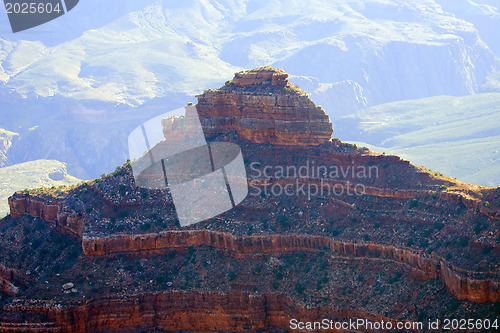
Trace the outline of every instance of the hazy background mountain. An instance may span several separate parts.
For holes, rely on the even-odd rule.
[[[495,0],[409,0],[399,1],[323,0],[310,2],[254,0],[228,1],[109,1],[85,0],[63,17],[28,31],[12,34],[6,19],[0,21],[0,128],[18,134],[10,137],[11,147],[4,150],[0,133],[0,163],[7,165],[38,159],[52,159],[67,163],[69,173],[83,179],[90,179],[110,171],[127,159],[126,139],[130,131],[145,120],[195,100],[194,95],[205,89],[219,87],[238,70],[267,65],[279,67],[291,74],[291,81],[310,93],[312,100],[323,106],[334,122],[337,138],[367,143],[382,149],[392,148],[414,162],[465,180],[487,185],[499,185],[500,171],[492,165],[491,152],[482,148],[497,137],[498,119],[487,117],[489,129],[478,136],[460,130],[461,122],[454,118],[448,97],[438,99],[443,108],[433,108],[431,117],[456,135],[433,143],[419,136],[417,131],[434,129],[425,121],[403,123],[398,119],[391,127],[412,138],[404,141],[366,134],[364,112],[373,113],[372,106],[406,100],[408,104],[380,108],[380,116],[394,117],[414,112],[424,116],[429,110],[428,103],[413,100],[443,95],[462,96],[499,91],[500,14]],[[473,122],[476,129],[485,119],[486,108],[475,110],[483,95],[478,95],[460,120]],[[468,177],[471,168],[460,162],[465,156],[474,156],[474,177]],[[498,100],[487,97],[494,109]],[[469,100],[456,99],[468,105]],[[342,118],[355,113],[355,118]]]
[[[6,166],[8,162],[7,153],[7,152],[10,148],[12,144],[12,140],[20,136],[16,133],[5,130],[0,128],[0,167],[2,167]]]

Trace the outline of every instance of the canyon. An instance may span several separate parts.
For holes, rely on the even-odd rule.
[[[288,330],[291,317],[304,320],[361,318],[386,321],[423,320],[436,317],[497,316],[500,299],[500,189],[466,184],[414,165],[398,157],[381,154],[332,138],[332,126],[324,110],[313,103],[305,92],[290,84],[284,71],[268,67],[238,73],[222,87],[199,94],[196,108],[208,142],[232,142],[239,146],[243,155],[250,190],[245,200],[231,210],[202,222],[185,227],[180,226],[170,191],[137,187],[130,160],[110,174],[75,186],[19,191],[9,198],[10,215],[0,222],[0,330],[8,332],[23,331],[48,332],[151,331],[248,331],[271,332]],[[304,165],[373,168],[378,172],[370,176],[353,173],[333,177],[317,174],[294,177],[283,177],[255,171],[270,168]],[[272,192],[294,184],[317,191],[306,195]],[[161,120],[165,138],[186,120],[180,118]],[[346,191],[323,194],[318,188],[330,189],[336,186]],[[69,282],[74,283],[74,291],[61,287]],[[363,188],[362,193],[348,194],[354,188]]]
[[[131,235],[118,235],[102,237],[84,236],[82,240],[83,253],[88,256],[93,256],[121,252],[141,252],[146,253],[164,249],[207,245],[213,248],[227,250],[236,256],[255,254],[310,251],[317,252],[327,249],[335,256],[345,257],[382,259],[405,264],[413,268],[443,279],[451,292],[460,300],[466,299],[476,302],[500,301],[500,286],[497,273],[489,272],[482,274],[494,278],[476,279],[466,276],[474,274],[455,267],[442,258],[429,256],[422,251],[413,251],[407,248],[378,244],[337,241],[330,238],[300,235],[280,235],[237,237],[231,234],[202,230],[191,231],[167,231],[158,233]],[[40,218],[47,222],[51,222],[63,231],[68,231],[80,236],[83,236],[84,219],[67,212],[59,213],[59,206],[52,202],[46,203],[39,199],[29,197],[9,198],[12,218],[27,215]],[[421,198],[432,194],[415,191],[392,191],[369,188],[366,193],[370,195],[398,198]],[[498,219],[498,211],[485,213],[477,200],[466,199],[459,194],[441,193],[442,200],[449,200],[466,204],[491,218]]]

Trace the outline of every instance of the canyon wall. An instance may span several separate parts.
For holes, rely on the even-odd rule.
[[[432,277],[441,277],[454,295],[459,299],[465,299],[477,302],[500,301],[500,282],[495,278],[473,279],[468,272],[456,268],[441,258],[432,257],[421,252],[417,252],[388,245],[376,244],[361,244],[337,241],[325,237],[294,235],[275,235],[244,237],[238,237],[228,234],[209,231],[172,231],[153,234],[127,235],[118,235],[106,237],[86,237],[83,232],[84,218],[73,212],[60,211],[60,206],[54,202],[46,202],[42,199],[30,196],[12,196],[9,200],[12,216],[28,215],[41,218],[46,221],[54,223],[60,230],[68,231],[81,237],[83,250],[86,255],[101,255],[118,252],[143,251],[155,251],[168,248],[206,245],[216,248],[230,251],[235,256],[242,256],[252,254],[276,252],[330,250],[334,256],[348,256],[364,258],[378,258],[392,260],[427,273]],[[366,186],[366,194],[375,196],[399,198],[423,198],[437,195],[434,191],[402,190],[380,189]],[[437,194],[438,199],[460,202],[492,218],[499,218],[498,212],[486,209],[479,199],[470,198],[460,193],[442,192]],[[12,288],[7,282],[3,282],[4,288]]]
[[[304,251],[310,252],[329,251],[334,257],[351,258],[380,259],[388,260],[403,264],[427,274],[430,277],[438,277],[442,278],[452,293],[459,299],[465,299],[476,302],[494,302],[500,300],[500,284],[494,273],[483,273],[484,279],[474,279],[470,277],[472,273],[456,268],[443,259],[435,256],[428,255],[423,252],[395,246],[371,243],[356,243],[341,241],[326,237],[305,235],[271,235],[239,237],[226,233],[203,230],[188,230],[186,231],[167,231],[153,234],[131,235],[118,235],[106,237],[84,237],[82,243],[84,253],[89,256],[96,255],[102,255],[119,252],[142,251],[146,252],[164,249],[206,245],[218,249],[226,250],[236,257],[241,257],[247,255]]]
[[[365,318],[372,321],[380,320],[396,322],[389,318],[374,315],[361,311],[339,310],[331,308],[313,308],[301,306],[288,297],[281,294],[250,294],[241,292],[219,293],[192,291],[169,291],[160,293],[116,296],[58,308],[52,301],[19,303],[10,307],[9,311],[31,311],[45,314],[53,322],[45,325],[56,326],[50,332],[60,331],[73,333],[88,332],[117,331],[122,332],[163,330],[168,331],[223,332],[246,332],[259,330],[272,331],[276,329],[285,330],[290,328],[290,319],[294,318],[304,321],[318,321],[324,318],[337,321],[359,318]],[[33,330],[25,326],[24,332],[40,332],[41,325],[33,325]],[[0,322],[0,329],[4,328],[4,332],[16,332]]]

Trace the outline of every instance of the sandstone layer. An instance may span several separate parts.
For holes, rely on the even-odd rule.
[[[20,302],[8,311],[33,311],[45,313],[53,322],[44,324],[8,325],[0,323],[0,328],[5,332],[60,332],[77,333],[82,332],[123,331],[123,327],[127,327],[129,331],[174,331],[217,332],[272,332],[281,331],[290,326],[290,319],[299,318],[303,321],[319,321],[325,318],[335,321],[354,319],[361,317],[371,321],[380,320],[395,323],[394,319],[358,311],[352,311],[329,308],[306,308],[296,303],[290,298],[280,294],[251,294],[239,292],[225,293],[217,293],[172,291],[152,294],[126,295],[119,297],[110,297],[63,308],[56,307],[53,302],[38,302],[33,304]],[[366,332],[376,332],[376,330],[366,330]]]
[[[28,215],[32,217],[38,217],[45,221],[53,224],[62,230],[70,232],[77,235],[82,236],[84,223],[83,219],[77,214],[68,210],[65,210],[60,207],[60,203],[56,201],[46,201],[42,199],[30,196],[25,196],[17,197],[13,196],[8,198],[11,216],[18,217],[22,215]]]
[[[438,277],[444,280],[451,292],[460,300],[466,299],[475,302],[491,302],[500,301],[500,284],[495,273],[483,274],[491,278],[475,279],[468,276],[469,272],[462,271],[451,265],[443,259],[430,256],[421,251],[417,252],[410,249],[380,244],[359,244],[334,240],[330,238],[301,235],[274,235],[243,237],[236,237],[229,234],[206,231],[170,231],[157,234],[129,235],[123,235],[99,238],[84,238],[82,243],[84,254],[89,255],[101,255],[119,252],[138,251],[144,252],[174,248],[206,245],[214,248],[227,250],[237,256],[256,254],[311,251],[316,252],[329,250],[332,256],[388,260],[408,265],[412,268],[428,273],[433,277]]]
[[[312,102],[306,94],[288,83],[287,75],[284,71],[266,67],[249,71],[237,73],[232,81],[226,82],[225,86],[216,90],[209,90],[198,96],[198,102],[197,107],[201,123],[206,134],[210,138],[223,134],[234,132],[240,139],[258,143],[268,143],[284,145],[317,145],[330,141],[333,130],[328,117],[323,109]]]

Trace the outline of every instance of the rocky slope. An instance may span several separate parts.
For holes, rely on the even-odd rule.
[[[10,148],[12,144],[13,139],[17,137],[19,135],[16,133],[11,132],[0,128],[0,167],[4,167],[6,166],[8,162],[7,153]]]
[[[181,232],[164,232],[155,234],[125,235],[98,238],[88,237],[83,239],[82,246],[85,255],[101,255],[119,252],[153,252],[160,250],[182,247],[187,248],[193,246],[208,246],[215,249],[223,249],[238,257],[248,256],[254,254],[297,252],[312,252],[331,251],[332,257],[360,259],[380,259],[405,264],[411,268],[426,273],[431,277],[442,279],[457,299],[478,302],[493,302],[500,301],[500,284],[497,273],[485,274],[477,280],[466,275],[473,276],[474,272],[466,272],[450,265],[442,258],[429,256],[422,252],[414,252],[406,248],[367,243],[361,244],[338,241],[323,237],[288,235],[253,236],[249,237],[235,237],[229,234],[206,231],[193,232],[187,231]]]
[[[240,205],[220,215],[187,227],[180,226],[169,191],[140,189],[133,178],[130,161],[108,175],[76,187],[18,192],[9,199],[11,214],[0,222],[1,294],[0,327],[5,330],[84,332],[113,330],[216,331],[286,331],[291,317],[303,320],[361,318],[394,322],[402,320],[424,321],[437,318],[497,318],[499,309],[500,209],[499,189],[468,185],[412,165],[396,156],[386,156],[326,137],[332,131],[326,114],[301,91],[287,84],[285,72],[270,67],[239,73],[223,87],[200,94],[198,107],[204,130],[210,140],[234,142],[242,148],[250,193]],[[177,121],[161,121],[166,131]],[[306,133],[295,124],[309,121]],[[244,127],[251,123],[266,123],[265,127]],[[286,136],[277,130],[283,120]],[[276,101],[300,101],[285,105]]]
[[[291,81],[310,93],[311,99],[324,108],[332,120],[370,106],[388,102],[442,95],[460,96],[487,90],[500,90],[494,74],[498,67],[496,33],[498,10],[489,0],[464,1],[436,0],[410,0],[390,2],[379,0],[316,1],[313,6],[297,2],[264,2],[257,0],[207,2],[198,0],[180,7],[168,1],[121,1],[120,7],[97,0],[88,0],[79,4],[71,13],[38,28],[19,34],[10,34],[7,20],[0,21],[0,120],[2,127],[21,134],[21,141],[13,147],[9,160],[10,165],[37,159],[51,159],[67,163],[69,173],[81,179],[93,179],[112,170],[126,158],[125,138],[138,122],[178,107],[207,87],[215,87],[232,78],[233,71],[265,65],[279,66],[291,74]],[[143,111],[152,105],[159,108],[148,114]],[[481,15],[483,7],[489,14]],[[128,122],[133,116],[137,122]]]

